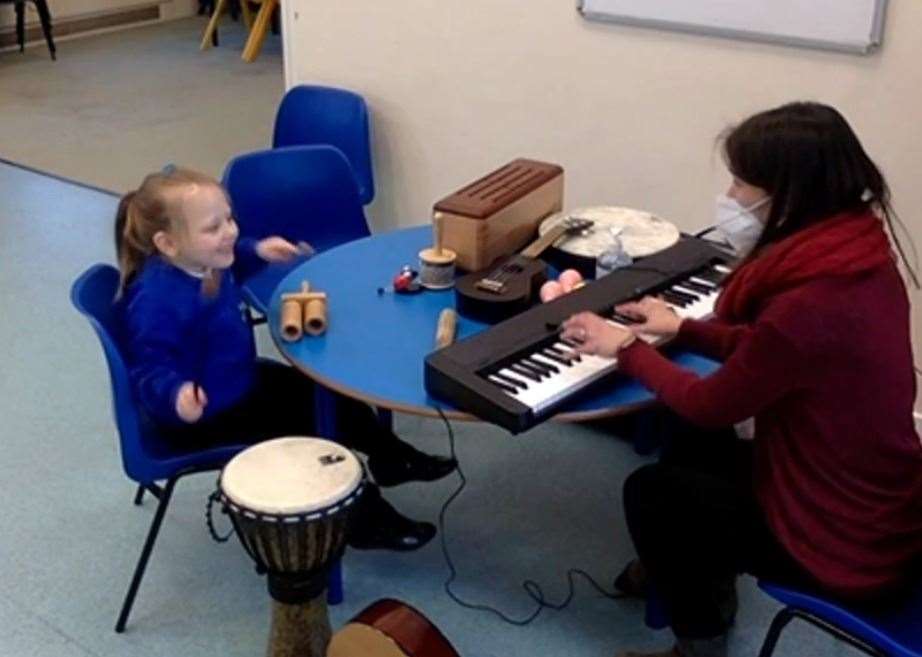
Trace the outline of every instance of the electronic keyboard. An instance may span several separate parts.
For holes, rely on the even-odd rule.
[[[614,372],[618,359],[577,353],[574,344],[560,338],[561,323],[579,311],[595,312],[615,324],[628,325],[632,320],[613,311],[616,305],[648,295],[658,295],[683,318],[703,319],[712,314],[722,281],[730,271],[732,257],[709,241],[684,235],[674,246],[649,256],[546,304],[538,305],[472,336],[429,354],[425,359],[424,382],[428,393],[480,418],[503,427],[514,433],[527,430],[560,410],[575,397]]]

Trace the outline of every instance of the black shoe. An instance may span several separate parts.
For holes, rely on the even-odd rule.
[[[415,521],[399,513],[396,509],[380,496],[380,491],[375,487],[370,487],[360,502],[362,506],[357,509],[350,526],[347,544],[354,549],[381,549],[397,551],[409,551],[418,549],[430,541],[436,535],[436,528],[431,522]]]
[[[368,464],[376,482],[383,487],[390,487],[412,481],[433,481],[443,478],[455,470],[457,466],[455,459],[442,456],[426,454],[417,450],[408,444],[401,442],[393,446],[389,446],[381,453],[376,453],[369,456]]]
[[[614,581],[614,587],[619,591],[630,597],[645,599],[648,595],[649,585],[648,577],[646,569],[639,559],[635,559],[630,562],[627,565]]]

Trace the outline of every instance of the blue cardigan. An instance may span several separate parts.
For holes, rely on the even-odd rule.
[[[214,297],[206,298],[202,293],[202,281],[157,256],[151,256],[126,289],[124,303],[130,377],[141,406],[158,423],[174,425],[183,423],[175,411],[177,392],[184,382],[193,381],[202,387],[208,399],[202,419],[210,417],[234,405],[250,391],[255,382],[256,350],[252,330],[243,317],[243,301],[230,270],[223,272],[219,290]],[[251,258],[256,254],[246,253],[243,258]],[[240,244],[249,252],[250,244]]]

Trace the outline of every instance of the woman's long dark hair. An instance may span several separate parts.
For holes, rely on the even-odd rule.
[[[772,200],[764,231],[752,251],[753,256],[764,247],[809,226],[842,213],[875,210],[886,223],[901,258],[915,286],[919,287],[918,279],[906,256],[894,230],[894,222],[900,223],[891,205],[889,188],[880,170],[870,158],[844,117],[834,108],[814,102],[795,102],[753,115],[722,135],[723,155],[730,172],[742,181],[766,190]]]

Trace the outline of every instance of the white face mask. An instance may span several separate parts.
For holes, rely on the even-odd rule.
[[[764,228],[762,221],[754,214],[755,210],[764,206],[771,200],[768,196],[747,207],[741,205],[738,201],[723,194],[717,196],[715,226],[739,257],[746,255],[756,244]]]

